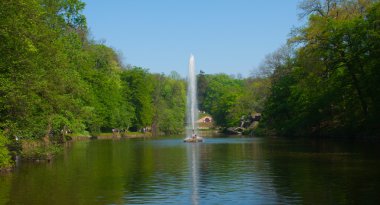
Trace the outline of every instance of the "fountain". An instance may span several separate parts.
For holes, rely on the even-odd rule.
[[[198,113],[197,94],[197,90],[195,70],[195,65],[194,56],[192,55],[190,56],[189,65],[188,79],[187,98],[187,118],[186,133],[186,137],[183,142],[202,142],[203,138],[198,135],[198,127],[196,121],[198,118]]]

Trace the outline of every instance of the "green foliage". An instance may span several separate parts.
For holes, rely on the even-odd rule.
[[[121,78],[124,83],[128,88],[125,95],[130,101],[134,108],[134,114],[132,120],[133,127],[135,131],[147,126],[151,125],[153,116],[153,101],[152,97],[153,87],[153,76],[147,72],[149,71],[139,67],[132,67],[134,68],[123,71]]]
[[[87,66],[82,72],[83,77],[90,87],[87,100],[88,100],[85,115],[87,119],[87,124],[90,128],[91,132],[95,133],[101,130],[107,131],[113,128],[125,129],[131,125],[131,119],[133,118],[132,109],[128,98],[125,97],[126,86],[121,79],[121,75],[122,71],[117,54],[112,49],[102,45],[89,45],[85,51]]]
[[[154,136],[162,133],[175,134],[183,131],[185,115],[185,81],[174,71],[169,76],[149,73],[147,69],[138,67],[124,68],[118,55],[113,49],[88,39],[86,20],[82,12],[85,4],[79,0],[14,0],[0,2],[0,129],[5,130],[7,137],[18,136],[22,139],[64,139],[68,131],[76,133],[90,133],[95,136],[102,132],[108,132],[114,128],[137,131],[151,126]],[[282,135],[327,135],[338,134],[345,135],[372,134],[379,131],[378,117],[380,113],[380,34],[380,3],[376,1],[323,1],[305,0],[300,6],[303,10],[303,16],[308,16],[308,23],[303,27],[298,29],[289,40],[289,45],[281,48],[267,57],[261,68],[261,75],[243,79],[221,74],[211,75],[201,72],[198,76],[198,90],[199,108],[212,115],[218,126],[240,126],[240,117],[263,112],[264,125]]]
[[[204,109],[204,110],[212,115],[216,123],[221,126],[228,126],[229,124],[233,124],[232,120],[227,117],[236,101],[236,100],[241,93],[242,81],[233,78],[225,74],[205,75],[202,72],[198,77],[199,81],[198,85],[200,100],[200,105],[199,107]]]
[[[160,133],[171,134],[177,134],[183,131],[185,115],[185,84],[179,77],[178,73],[173,73],[168,77],[158,74],[151,74],[146,70],[139,67],[135,67],[124,71],[121,75],[122,80],[128,89],[125,92],[126,97],[129,99],[133,108],[135,117],[132,121],[133,126],[132,129],[136,131],[146,127],[151,126],[153,135],[159,135]]]
[[[51,144],[47,145],[43,144],[45,145],[41,145],[34,147],[32,148],[34,149],[27,149],[22,151],[21,155],[24,159],[31,160],[49,160],[53,158],[56,155],[62,152],[63,147],[59,145],[55,144]]]
[[[55,127],[54,119],[66,119],[66,121],[74,121],[76,113],[80,112],[80,97],[83,92],[81,79],[75,67],[75,62],[71,61],[70,56],[73,52],[80,52],[80,45],[72,47],[74,43],[80,43],[80,41],[74,41],[76,34],[59,26],[52,26],[55,22],[48,11],[51,7],[42,7],[39,1],[26,1],[18,0],[9,2],[2,2],[1,9],[0,39],[2,43],[0,47],[1,58],[0,69],[1,75],[0,92],[2,93],[1,104],[0,126],[8,130],[7,135],[17,135],[26,138],[38,138],[49,134],[55,129],[62,129],[62,127]],[[61,7],[66,6],[61,3]]]
[[[8,149],[7,146],[9,142],[9,141],[0,131],[0,172],[2,169],[6,169],[12,166],[12,163],[10,154]]]
[[[1,1],[0,6],[0,65],[0,128],[6,131],[8,137],[18,136],[22,139],[52,139],[65,140],[68,132],[81,133],[89,133],[95,137],[102,132],[109,132],[114,128],[135,131],[151,127],[154,135],[164,134],[176,134],[183,131],[185,116],[185,81],[174,71],[168,76],[149,73],[147,69],[136,67],[126,69],[121,65],[119,57],[114,50],[106,46],[87,39],[86,19],[82,13],[85,4],[79,0],[16,0],[14,1]],[[213,75],[202,74],[198,77],[200,108],[212,114],[220,126],[235,126],[239,121],[241,116],[262,109],[259,98],[263,85],[260,80],[241,80],[223,74]]]
[[[206,110],[204,106],[205,106],[205,102],[206,94],[208,86],[208,80],[204,72],[202,71],[201,70],[199,75],[197,75],[197,97],[199,104],[199,109],[203,111],[204,110]]]
[[[268,78],[253,77],[244,80],[244,84],[242,88],[242,92],[239,96],[235,101],[231,110],[227,117],[230,119],[234,119],[234,126],[240,125],[240,120],[243,116],[247,117],[250,115],[257,113],[261,113],[264,109],[267,98],[269,92],[270,82]]]
[[[162,75],[155,75],[153,96],[154,112],[152,128],[153,134],[157,135],[162,132],[168,135],[173,134],[178,134],[182,132],[184,128],[185,110],[186,103],[185,82],[181,80],[178,80],[177,75],[168,78]]]
[[[240,121],[243,116],[247,116],[252,114],[261,112],[264,108],[264,104],[269,91],[269,79],[262,77],[255,77],[244,79],[237,79],[232,76],[229,76],[225,74],[218,74],[212,75],[201,72],[198,76],[198,90],[199,106],[200,110],[205,111],[213,116],[216,125],[224,127],[231,127],[240,126]]]
[[[135,116],[128,92],[130,90],[127,84],[121,80],[122,67],[118,56],[114,50],[106,46],[97,44],[87,39],[87,34],[85,17],[81,13],[84,7],[84,3],[78,0],[65,1],[35,0],[29,1],[18,0],[14,1],[1,1],[0,6],[0,55],[0,127],[6,131],[8,136],[18,136],[25,139],[37,139],[45,136],[54,137],[62,137],[67,130],[76,133],[83,133],[87,130],[94,134],[113,128],[126,129],[130,127]]]
[[[266,125],[281,135],[316,135],[320,136],[333,135],[351,136],[362,134],[374,134],[379,131],[377,119],[380,113],[379,84],[380,80],[379,69],[379,29],[377,25],[380,18],[379,12],[380,4],[369,1],[341,1],[329,6],[329,1],[316,4],[317,1],[306,1],[301,5],[309,17],[308,25],[300,29],[298,33],[290,39],[291,43],[300,45],[294,53],[289,53],[290,59],[283,56],[274,64],[269,65],[274,72],[271,77],[271,91],[264,114]]]

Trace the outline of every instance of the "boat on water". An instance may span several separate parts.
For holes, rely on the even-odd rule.
[[[203,137],[198,136],[194,135],[196,136],[187,137],[182,141],[187,142],[194,143],[198,142],[202,142],[204,141]]]

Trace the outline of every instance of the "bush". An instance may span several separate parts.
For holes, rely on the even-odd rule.
[[[47,144],[41,141],[24,141],[21,155],[23,159],[30,160],[46,160],[50,161],[52,158],[63,150],[62,146],[58,144]]]
[[[9,169],[13,165],[9,151],[7,147],[7,145],[9,142],[9,141],[0,131],[0,170],[7,169]]]

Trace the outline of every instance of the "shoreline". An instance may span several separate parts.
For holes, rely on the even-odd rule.
[[[34,163],[38,163],[43,162],[50,163],[54,159],[56,155],[62,152],[66,149],[66,144],[81,141],[97,140],[116,139],[125,139],[144,138],[148,138],[152,137],[152,133],[129,133],[126,135],[110,133],[102,133],[95,137],[88,136],[82,135],[75,135],[69,136],[69,139],[62,143],[40,140],[21,140],[13,143],[17,144],[17,150],[13,150],[12,157],[12,166],[0,168],[0,173],[7,173],[11,172],[15,169],[16,163],[16,159],[23,161],[29,161]]]
[[[71,138],[72,139],[68,141],[78,141],[93,140],[100,139],[98,140],[107,139],[117,139],[126,138],[124,139],[133,138],[141,138],[152,137],[152,134],[149,132],[145,133],[135,132],[131,132],[133,133],[122,134],[106,133],[102,133],[97,136],[90,136],[80,135],[70,136]]]

